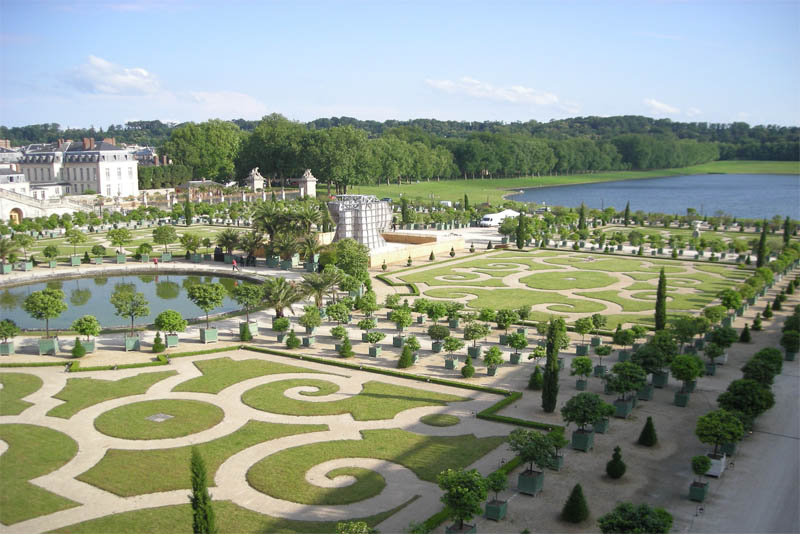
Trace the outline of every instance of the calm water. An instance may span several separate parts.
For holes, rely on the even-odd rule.
[[[186,288],[197,283],[220,282],[229,290],[241,282],[232,278],[183,275],[154,276],[150,275],[129,275],[75,279],[33,284],[0,290],[0,317],[14,320],[23,329],[44,329],[44,322],[31,318],[22,308],[22,302],[30,293],[49,287],[63,290],[68,308],[60,317],[50,320],[50,328],[61,329],[68,328],[74,320],[84,315],[95,315],[103,327],[126,326],[130,325],[130,320],[116,316],[115,309],[110,302],[110,297],[117,287],[124,284],[135,285],[135,290],[144,294],[148,301],[151,312],[149,316],[138,319],[136,324],[150,324],[161,311],[172,309],[180,312],[184,318],[204,317],[204,313],[187,298]],[[227,296],[221,306],[210,313],[221,313],[239,309],[238,304]]]
[[[552,206],[578,207],[582,201],[587,207],[600,209],[611,206],[622,212],[629,200],[632,211],[656,212],[683,215],[687,208],[694,208],[701,214],[712,215],[719,210],[740,218],[770,218],[774,215],[788,215],[795,219],[800,219],[800,175],[732,175],[704,175],[685,176],[526,189],[524,193],[510,196],[511,200],[542,203]]]

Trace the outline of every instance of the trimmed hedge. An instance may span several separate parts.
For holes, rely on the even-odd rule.
[[[38,362],[30,363],[18,362],[16,363],[6,363],[0,364],[0,368],[8,368],[31,367],[36,367],[59,366],[63,366],[66,364],[63,362]]]
[[[203,350],[172,354],[173,355],[158,354],[155,361],[130,364],[113,365],[86,367],[80,367],[80,362],[76,361],[70,362],[69,372],[84,372],[93,371],[116,370],[139,368],[168,365],[171,358],[192,356],[217,353],[241,349],[241,346],[234,345],[234,346],[214,348],[214,349]]]

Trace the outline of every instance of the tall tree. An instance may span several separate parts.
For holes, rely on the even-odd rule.
[[[586,210],[585,205],[582,201],[579,208],[579,212],[578,230],[584,230],[587,228],[586,217]]]
[[[205,464],[197,448],[192,446],[190,465],[192,490],[190,499],[193,515],[193,534],[216,534],[217,530],[215,523],[214,512],[211,503],[211,497],[208,491],[207,484],[207,477]]]
[[[520,213],[518,217],[518,222],[516,230],[516,246],[520,250],[524,248],[524,243],[526,235],[526,227],[525,220],[526,218],[524,214]]]
[[[666,303],[667,305],[667,293],[666,278],[663,266],[660,271],[656,298],[655,307],[655,330],[658,331],[666,328],[667,316]]]
[[[628,201],[625,208],[624,215],[624,225],[627,226],[629,225],[630,217],[630,202]]]
[[[169,139],[164,144],[161,152],[170,156],[176,163],[186,165],[192,169],[192,177],[196,179],[207,178],[220,182],[224,182],[232,178],[234,171],[234,159],[238,152],[242,136],[238,126],[230,122],[219,120],[211,120],[200,124],[188,123],[173,130]]]
[[[542,407],[545,412],[552,413],[556,407],[557,398],[559,387],[558,383],[559,377],[558,354],[562,344],[563,340],[566,335],[566,326],[563,319],[555,318],[549,321],[546,337],[546,360],[543,380],[542,393]]]
[[[766,264],[767,248],[766,243],[768,222],[765,218],[762,223],[762,229],[758,244],[758,247],[756,253],[757,257],[756,268],[764,267]]]
[[[784,246],[788,244],[790,240],[793,229],[793,225],[789,216],[787,216],[784,221],[783,228],[783,240]]]

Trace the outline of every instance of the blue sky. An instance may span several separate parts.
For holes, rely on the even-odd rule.
[[[378,120],[420,118],[459,120],[545,121],[572,116],[642,115],[684,121],[800,125],[800,1],[503,1],[329,1],[49,0],[0,0],[0,124],[11,126],[47,122],[73,127],[105,127],[130,120],[201,121],[211,118],[258,118],[273,111],[301,121],[334,115]]]

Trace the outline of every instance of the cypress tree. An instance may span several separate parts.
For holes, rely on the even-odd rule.
[[[566,328],[563,319],[551,319],[548,328],[546,338],[546,361],[542,386],[542,407],[545,412],[551,413],[556,409],[557,398],[559,387],[558,383],[559,379],[558,355]]]
[[[762,224],[762,229],[758,244],[756,265],[757,268],[765,266],[766,262],[766,248],[767,226],[767,222],[765,219]]]
[[[783,227],[783,240],[784,246],[789,243],[792,231],[792,226],[791,221],[789,215],[785,219]]]
[[[205,464],[196,447],[192,447],[190,464],[192,491],[190,499],[193,515],[193,534],[216,534],[217,530],[215,524],[214,514],[209,493],[207,487]]]
[[[352,348],[352,344],[351,343],[348,336],[345,336],[340,347],[339,353],[340,357],[345,358],[349,358],[354,356],[355,354]]]
[[[583,230],[587,228],[585,213],[585,206],[583,202],[582,202],[579,208],[579,213],[578,228],[579,230]]]
[[[663,266],[660,271],[655,306],[655,330],[657,331],[665,329],[667,320],[666,305],[667,296],[666,279]]]
[[[626,471],[626,464],[622,460],[620,447],[616,446],[611,460],[607,463],[606,468],[607,475],[611,478],[618,479],[622,477]]]
[[[767,319],[771,319],[773,316],[773,312],[771,306],[771,305],[768,301],[763,312],[763,317]]]
[[[751,336],[749,327],[747,323],[746,323],[744,328],[741,333],[739,338],[739,342],[744,343],[750,343],[751,341]]]
[[[653,422],[652,417],[648,416],[646,423],[641,432],[637,442],[640,445],[650,447],[654,446],[657,442],[657,437]]]
[[[414,362],[413,359],[413,353],[408,345],[404,345],[401,355],[400,359],[398,361],[398,368],[407,368],[412,366]]]
[[[630,217],[630,205],[629,201],[628,201],[625,208],[624,215],[624,225],[627,227],[629,225]]]
[[[520,214],[518,218],[518,224],[516,230],[516,245],[519,250],[523,249],[524,245],[525,224],[524,223],[524,215]]]
[[[566,521],[573,523],[580,523],[589,517],[589,510],[580,484],[576,484],[573,489],[561,513],[561,518]]]
[[[464,205],[463,207],[464,211],[468,211],[469,209],[469,202],[467,194],[464,194]]]

